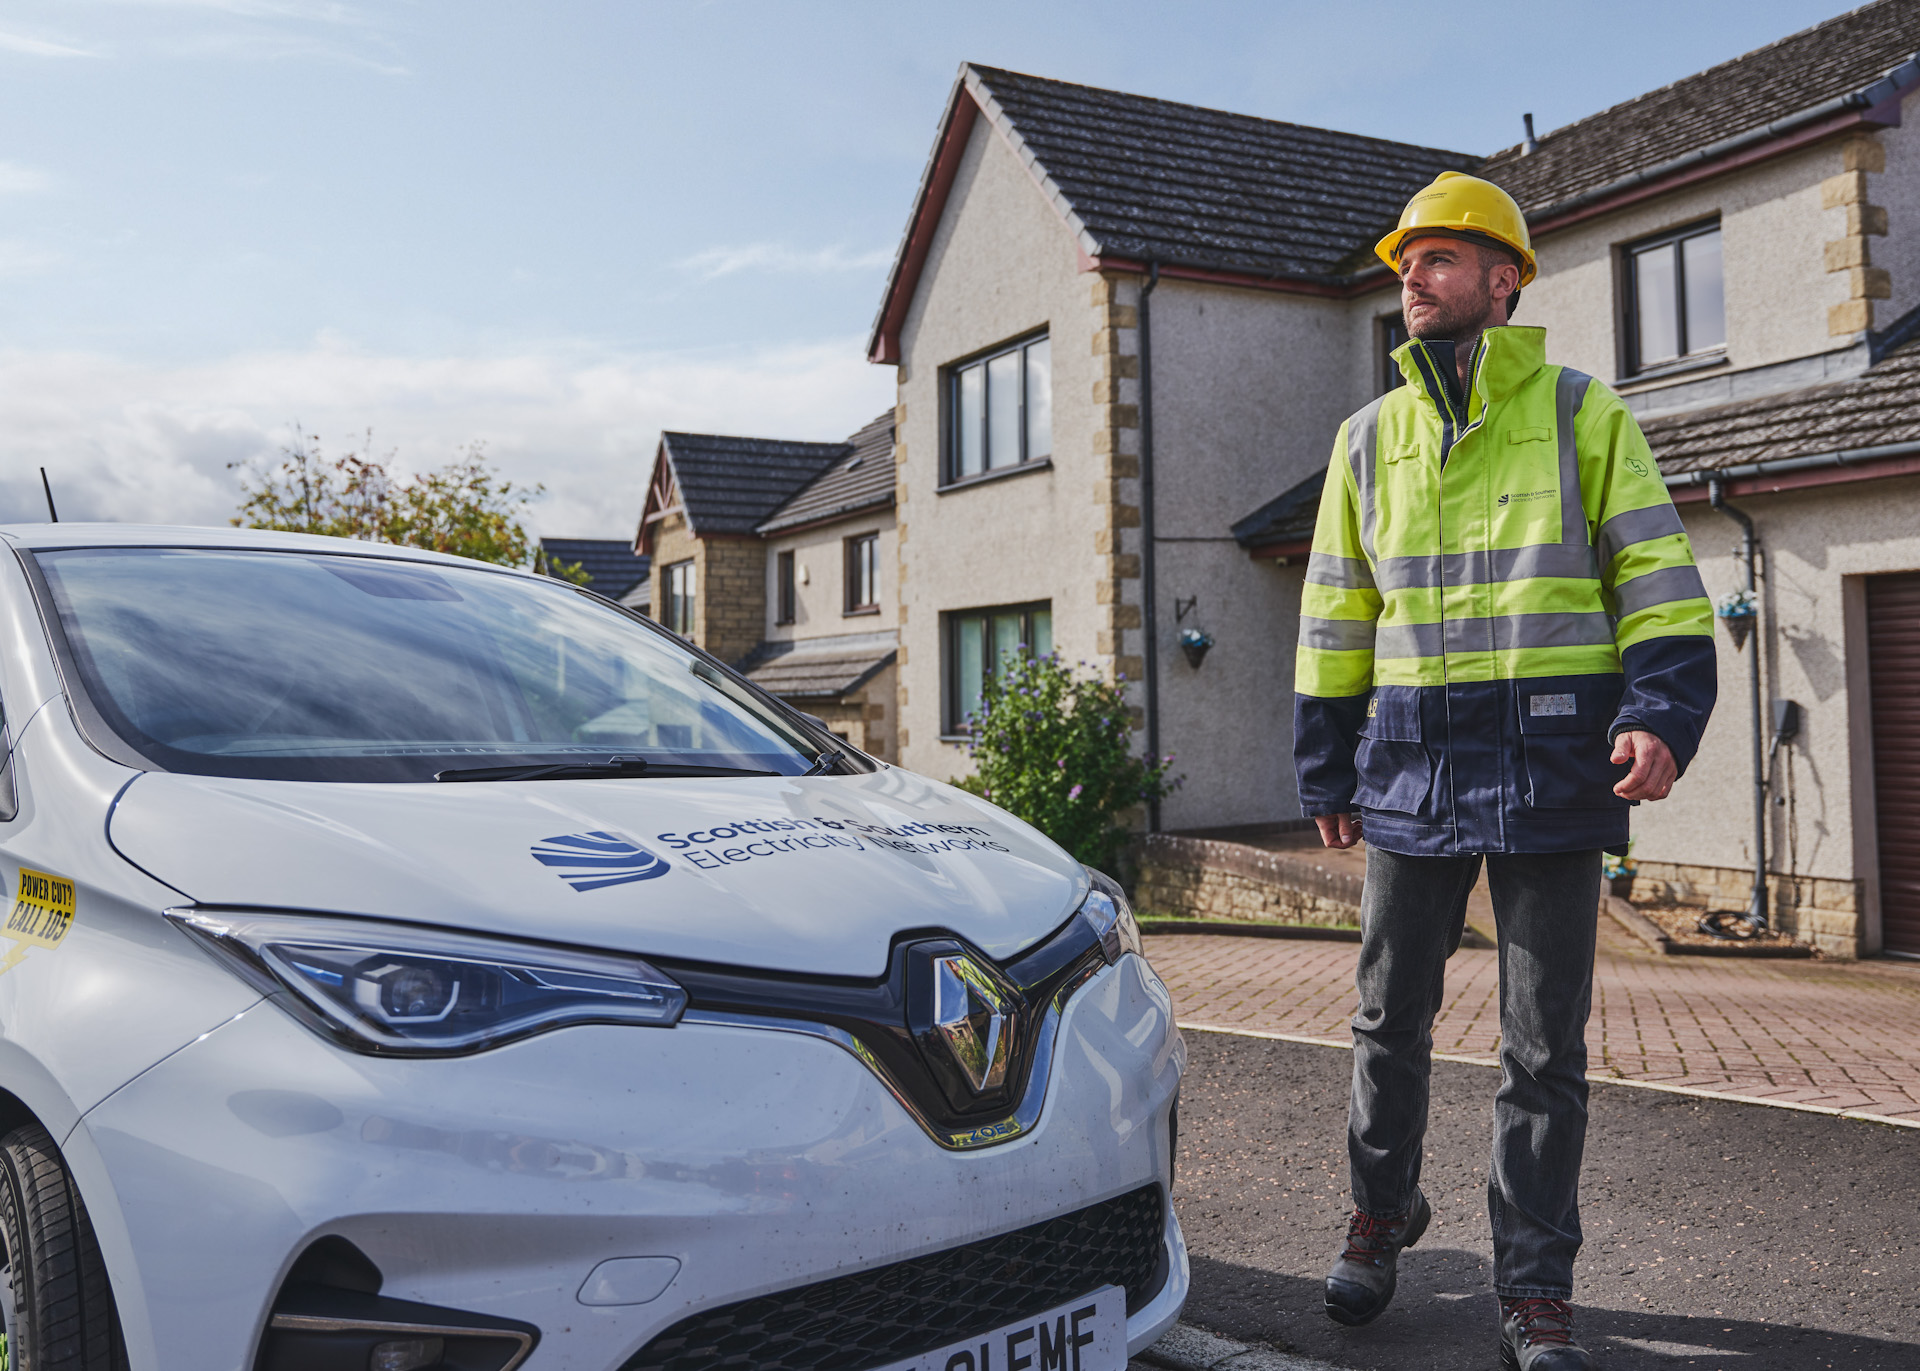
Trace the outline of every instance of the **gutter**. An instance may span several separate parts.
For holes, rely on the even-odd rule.
[[[1764,460],[1715,469],[1703,469],[1665,475],[1663,480],[1678,504],[1706,500],[1710,485],[1741,483],[1741,488],[1727,493],[1745,495],[1823,485],[1857,482],[1920,473],[1920,441],[1909,441],[1785,458]]]
[[[789,523],[768,522],[755,527],[756,536],[764,538],[807,531],[830,524],[844,521],[867,511],[892,508],[897,500],[894,493],[890,488],[886,493],[862,500],[833,507],[823,512]]]
[[[1764,144],[1799,134],[1809,142],[1861,123],[1897,125],[1899,120],[1898,100],[1920,81],[1920,57],[1917,53],[1871,85],[1720,140],[1606,184],[1534,210],[1528,216],[1534,233],[1547,232],[1604,211],[1597,203],[1647,186],[1665,179],[1730,158]],[[1890,115],[1878,118],[1879,107],[1893,103]],[[1809,128],[1824,121],[1832,126],[1816,129]]]

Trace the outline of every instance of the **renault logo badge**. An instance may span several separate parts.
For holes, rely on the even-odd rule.
[[[977,1095],[999,1090],[1005,1084],[1009,1055],[1009,1014],[1011,1009],[992,978],[966,954],[939,956],[933,962],[933,1028]]]

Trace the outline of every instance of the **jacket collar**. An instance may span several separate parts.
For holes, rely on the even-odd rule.
[[[1486,406],[1504,399],[1545,365],[1545,332],[1544,328],[1507,325],[1485,330],[1478,345],[1474,362],[1474,387],[1467,399],[1467,423],[1477,423]],[[1395,350],[1392,356],[1410,385],[1442,409],[1447,406],[1446,396],[1433,393],[1422,376],[1423,364],[1431,368],[1436,360],[1422,341],[1413,339]]]

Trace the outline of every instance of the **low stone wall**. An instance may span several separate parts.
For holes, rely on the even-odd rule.
[[[1166,834],[1145,835],[1135,850],[1137,881],[1135,903],[1146,914],[1167,917],[1322,926],[1355,926],[1359,924],[1361,879],[1330,870],[1308,858],[1227,841]]]
[[[1836,958],[1853,959],[1862,955],[1861,883],[1854,880],[1776,875],[1769,876],[1769,915],[1773,927]],[[1753,878],[1751,869],[1735,869],[1672,863],[1638,862],[1630,899],[1642,903],[1669,902],[1700,905],[1704,910],[1744,910],[1750,898]]]

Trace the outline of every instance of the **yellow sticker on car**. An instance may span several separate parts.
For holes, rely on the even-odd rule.
[[[76,909],[75,887],[69,879],[22,867],[20,871],[17,895],[0,936],[13,940],[13,945],[0,964],[0,975],[17,966],[33,947],[56,948],[64,938],[72,925]]]

